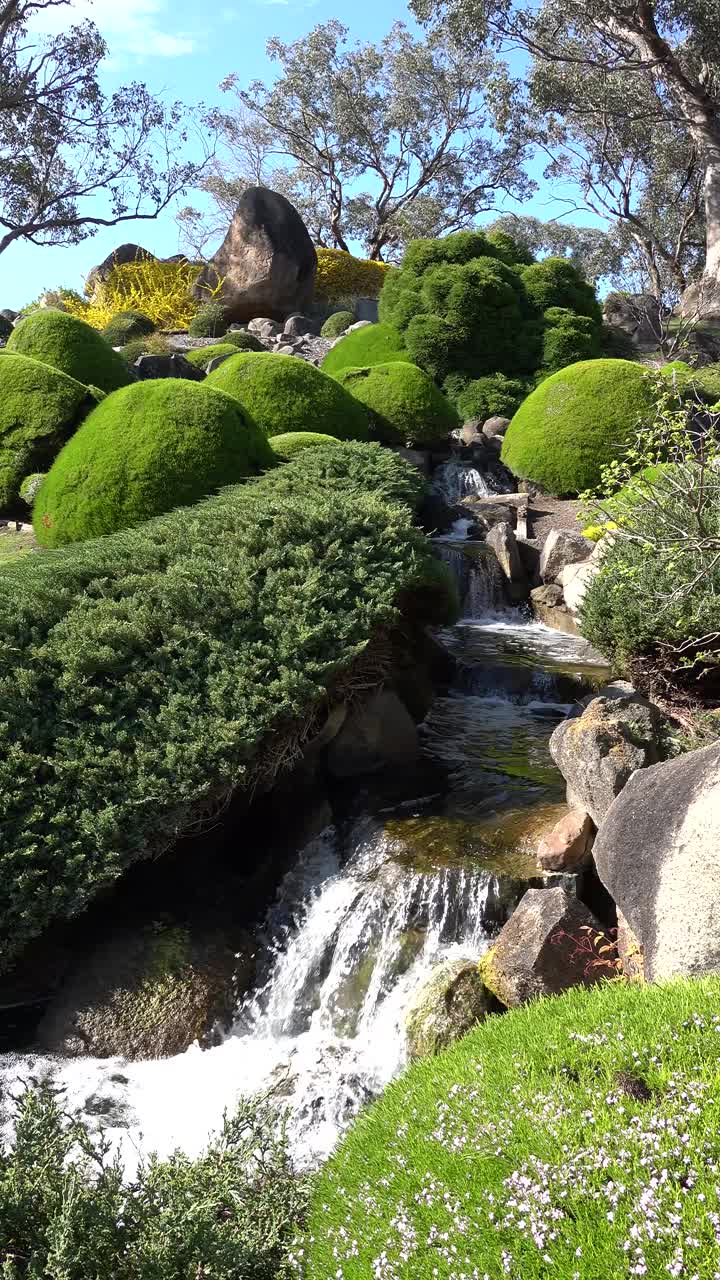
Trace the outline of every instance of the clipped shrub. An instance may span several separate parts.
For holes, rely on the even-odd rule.
[[[416,1063],[359,1116],[315,1183],[302,1255],[303,1280],[365,1280],[369,1277],[458,1278],[594,1280],[617,1272],[650,1280],[673,1274],[710,1277],[716,1264],[716,1168],[720,1153],[716,1113],[720,1076],[717,1042],[720,1022],[720,983],[717,978],[652,985],[607,983],[570,991],[488,1019],[443,1054]]]
[[[355,493],[310,485],[307,470],[324,450],[309,448],[275,472],[134,528],[10,564],[0,576],[0,831],[0,965],[5,966],[53,920],[74,916],[135,861],[158,853],[235,789],[267,787],[325,720],[329,693],[341,677],[345,689],[369,687],[361,654],[373,636],[399,623],[398,598],[429,604],[421,622],[451,620],[452,601],[431,547],[401,505],[390,505],[362,486],[387,465],[403,476],[412,470],[380,446],[364,448],[377,460],[374,473],[357,444],[353,448]],[[385,647],[372,655],[372,681],[382,681],[392,660]],[[207,394],[206,384],[182,384]]]
[[[266,350],[266,348],[260,339],[245,329],[228,330],[223,337],[223,342],[231,344],[238,350],[256,351],[261,352]]]
[[[114,347],[123,347],[130,341],[153,333],[155,326],[153,320],[139,312],[129,311],[118,313],[112,317],[109,323],[102,331],[102,335],[109,344]]]
[[[4,351],[0,355],[0,508],[6,508],[17,500],[23,480],[30,473],[48,469],[65,442],[72,434],[83,417],[95,403],[88,387],[40,361],[21,355]]]
[[[559,257],[548,257],[523,269],[521,274],[526,293],[538,311],[545,313],[550,309],[566,309],[578,315],[591,319],[598,330],[602,321],[602,309],[597,299],[594,288],[583,279],[574,265],[566,259]]]
[[[355,321],[355,317],[351,311],[338,311],[329,316],[321,328],[320,335],[325,338],[335,338],[343,335],[346,331]]]
[[[383,501],[403,504],[415,510],[429,491],[428,483],[419,470],[391,451],[377,443],[343,442],[332,440],[322,447],[318,446],[303,451],[293,459],[292,464],[277,471],[260,483],[270,485],[274,494],[291,496],[303,493],[335,495],[354,500],[370,493]]]
[[[547,309],[544,314],[545,327],[543,338],[543,368],[549,372],[555,372],[572,364],[599,357],[601,353],[600,328],[595,320],[561,307]]]
[[[322,370],[331,376],[336,376],[345,369],[370,366],[396,360],[408,361],[409,357],[400,334],[391,326],[383,324],[365,326],[344,336],[341,341],[328,352],[321,365]]]
[[[575,364],[548,377],[524,401],[513,418],[503,441],[502,460],[516,476],[535,483],[548,492],[558,495],[573,495],[595,487],[600,483],[603,468],[620,455],[633,437],[639,423],[653,416],[652,383],[643,367],[627,361],[599,359]]]
[[[203,264],[193,264],[186,261],[161,261],[154,258],[114,266],[107,280],[94,288],[92,300],[78,299],[75,303],[65,302],[66,308],[97,328],[103,329],[116,312],[134,310],[148,316],[157,328],[167,331],[185,330],[198,309],[198,302],[193,294],[193,288]],[[221,280],[213,290],[207,290],[207,301],[212,301],[222,288]]]
[[[6,349],[15,353],[33,357],[86,385],[92,384],[108,392],[128,384],[132,380],[126,363],[92,327],[67,313],[48,309],[35,312],[24,319],[14,328]]]
[[[288,461],[306,449],[320,446],[331,445],[338,443],[334,437],[325,434],[313,432],[290,432],[270,437],[270,446],[274,454],[282,461]]]
[[[42,546],[57,546],[107,534],[142,522],[175,507],[187,506],[222,487],[273,465],[274,459],[264,436],[237,402],[202,383],[176,379],[156,379],[136,383],[107,397],[86,419],[53,464],[36,498],[33,514],[35,533]]]
[[[458,413],[428,375],[411,363],[397,361],[365,368],[349,369],[339,375],[338,382],[370,411],[372,435],[385,444],[411,447],[440,441],[459,425]]]
[[[146,354],[163,355],[170,354],[172,350],[166,337],[162,334],[156,332],[143,337],[134,339],[126,344],[119,353],[128,365],[132,366],[139,356]]]
[[[218,303],[211,302],[203,305],[192,318],[188,326],[188,332],[192,337],[205,338],[223,337],[227,329],[224,307]]]
[[[512,417],[531,389],[529,381],[518,379],[510,379],[499,373],[474,380],[466,384],[456,397],[455,403],[462,422],[475,418],[487,419],[492,416]]]
[[[45,478],[46,472],[34,472],[27,476],[22,482],[19,489],[19,496],[28,507],[32,507],[38,491]]]
[[[188,350],[182,353],[191,364],[199,368],[205,368],[215,357],[226,355],[230,356],[237,354],[238,349],[235,344],[224,342],[215,343],[199,348]]]
[[[226,392],[240,402],[250,416],[267,436],[299,431],[317,431],[341,439],[367,439],[369,434],[369,418],[366,410],[334,380],[310,364],[295,357],[264,352],[260,353],[240,353],[225,361],[207,377],[207,385]]]
[[[359,296],[373,298],[379,297],[384,282],[392,268],[381,262],[360,259],[342,250],[319,248],[317,252],[318,263],[315,287],[315,296],[320,300],[332,301],[348,297]]]

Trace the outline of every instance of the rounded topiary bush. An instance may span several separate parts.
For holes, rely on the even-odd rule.
[[[229,356],[237,354],[237,348],[234,344],[224,341],[219,343],[215,343],[199,348],[187,350],[182,353],[189,363],[198,368],[204,368],[214,359],[219,356]]]
[[[268,350],[257,336],[244,329],[238,330],[229,330],[223,337],[223,343],[232,345],[238,350],[262,352]]]
[[[343,335],[346,331],[355,321],[355,317],[351,311],[338,311],[329,316],[324,323],[320,332],[320,336],[327,338],[335,338]]]
[[[222,487],[272,466],[275,460],[264,436],[237,402],[204,384],[175,378],[143,381],[109,395],[88,417],[57,458],[37,496],[32,517],[38,541],[45,546],[54,546],[107,534],[142,522],[176,507],[187,506]]]
[[[653,415],[653,385],[642,366],[623,360],[597,359],[572,365],[546,378],[522,404],[512,420],[503,442],[502,460],[516,476],[535,483],[554,495],[573,495],[595,487],[600,483],[602,468],[620,455],[633,438],[639,425]]]
[[[337,382],[310,364],[296,357],[265,352],[261,353],[240,353],[225,361],[207,377],[207,385],[223,391],[237,399],[267,436],[296,432],[316,431],[342,439],[367,439],[369,435],[369,416],[366,409]]]
[[[460,424],[457,412],[427,374],[413,364],[398,361],[369,367],[346,370],[339,378],[340,384],[370,411],[372,435],[385,444],[404,446],[429,444],[441,440]]]
[[[519,379],[509,379],[505,375],[498,373],[468,382],[456,397],[455,402],[459,415],[463,421],[479,418],[486,419],[493,416],[512,417],[532,387],[527,381]]]
[[[270,437],[270,445],[274,454],[283,461],[288,461],[306,449],[337,444],[339,443],[336,438],[326,434],[307,431],[309,432],[290,432]]]
[[[15,327],[7,345],[7,350],[37,359],[86,385],[92,384],[108,392],[128,384],[133,380],[127,363],[94,328],[76,317],[61,311],[46,309],[31,313]]]
[[[189,323],[188,332],[191,337],[210,338],[220,337],[225,334],[227,327],[224,308],[218,303],[207,303],[200,307]]]
[[[601,352],[600,329],[596,322],[588,316],[578,314],[565,308],[557,307],[547,309],[544,315],[545,328],[543,338],[543,367],[549,372],[554,372],[567,366],[581,361],[598,357]]]
[[[581,277],[576,267],[569,260],[559,257],[550,257],[523,268],[521,275],[526,293],[537,308],[544,313],[549,309],[568,309],[572,312],[589,318],[599,327],[602,320],[602,310],[596,296],[594,288]]]
[[[154,332],[156,326],[149,317],[140,312],[132,311],[120,312],[113,316],[106,327],[102,331],[102,335],[112,347],[122,347],[132,340],[146,336]]]
[[[158,355],[168,355],[173,352],[166,337],[162,334],[154,332],[143,337],[136,338],[127,343],[119,353],[125,362],[131,367],[135,362],[141,355],[149,354]]]
[[[329,351],[322,363],[322,370],[333,377],[348,368],[364,367],[396,360],[408,361],[409,357],[403,341],[398,331],[390,325],[383,324],[365,326],[343,337],[341,341]]]
[[[47,469],[84,415],[96,403],[88,387],[40,361],[6,351],[0,354],[0,508],[5,508],[17,500],[23,480],[31,473]]]
[[[301,1259],[303,1280],[366,1280],[370,1277],[517,1280],[597,1280],[601,1277],[711,1277],[717,1270],[717,1166],[720,1159],[717,1101],[720,1091],[720,981],[712,978],[652,985],[607,983],[590,989],[580,988],[489,1019],[447,1051],[416,1063],[359,1117],[321,1172],[314,1188]]]

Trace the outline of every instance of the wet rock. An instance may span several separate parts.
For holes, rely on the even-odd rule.
[[[530,590],[514,531],[510,523],[503,522],[494,525],[487,535],[486,542],[493,550],[508,583],[511,598],[517,601],[527,598]]]
[[[461,959],[440,966],[432,972],[427,982],[417,993],[407,1014],[405,1023],[410,1057],[416,1059],[436,1054],[466,1034],[496,1007],[495,1002],[485,987],[476,961]]]
[[[589,559],[594,548],[594,544],[582,536],[582,534],[562,529],[553,529],[546,538],[540,560],[540,575],[544,583],[556,582],[559,578],[562,571],[566,566],[580,563]]]
[[[449,531],[456,518],[456,513],[454,507],[450,506],[442,496],[434,492],[430,492],[422,499],[418,512],[418,520],[422,528],[429,534],[438,533],[445,533]]]
[[[492,416],[483,423],[482,431],[486,437],[491,439],[504,436],[510,424],[511,419],[501,416]]]
[[[555,995],[577,984],[589,985],[598,979],[596,972],[587,970],[586,956],[579,953],[578,943],[583,937],[582,929],[590,928],[601,931],[600,924],[588,909],[572,894],[562,887],[542,889],[531,889],[527,891],[493,947],[480,962],[480,973],[485,985],[506,1008],[513,1008],[539,996]]]
[[[593,824],[588,814],[581,810],[575,809],[564,815],[542,839],[537,849],[537,861],[543,870],[552,871],[575,872],[589,861],[594,830]]]
[[[593,699],[580,716],[567,719],[556,728],[550,740],[551,755],[566,780],[578,806],[588,813],[599,828],[615,799],[637,769],[643,769],[659,760],[661,736],[665,720],[656,707],[638,694],[627,697],[598,697]]]
[[[574,617],[565,605],[563,589],[560,585],[554,583],[534,588],[530,593],[531,607],[536,618],[547,626],[567,634],[578,634],[577,624]]]
[[[645,974],[649,982],[679,976],[693,977],[720,973],[720,742],[634,774],[610,809],[600,829],[593,853],[599,876],[614,899],[643,958]]]
[[[180,378],[198,381],[203,381],[207,373],[204,369],[196,367],[181,354],[176,352],[170,355],[159,355],[147,354],[139,356],[133,367],[139,380],[163,378]]]
[[[406,448],[397,448],[395,451],[400,457],[410,465],[415,467],[424,475],[429,475],[430,469],[430,455],[429,451],[425,450]]]
[[[382,689],[371,697],[368,702],[352,711],[328,749],[327,764],[329,772],[336,778],[348,778],[376,772],[387,766],[402,766],[414,763],[419,756],[419,739],[414,721],[396,693],[389,689]]]

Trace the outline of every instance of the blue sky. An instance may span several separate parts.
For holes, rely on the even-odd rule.
[[[86,15],[99,25],[111,52],[102,79],[108,91],[131,80],[141,80],[170,100],[178,98],[188,104],[220,102],[223,98],[217,87],[222,78],[234,71],[243,84],[253,78],[272,79],[273,67],[264,54],[266,41],[275,34],[287,42],[300,37],[317,24],[336,16],[346,24],[354,38],[378,40],[397,19],[409,20],[403,3],[367,0],[361,5],[351,0],[216,0],[211,6],[192,0],[80,0],[74,0],[70,7],[51,10],[55,20],[68,26]],[[105,229],[76,247],[43,247],[18,242],[0,256],[0,306],[21,307],[45,289],[63,286],[81,289],[86,273],[121,241],[137,241],[161,257],[178,251],[178,230],[170,211],[156,221],[123,223],[120,227]],[[557,216],[563,210],[542,191],[522,208],[542,218]],[[591,223],[591,217],[574,219]]]

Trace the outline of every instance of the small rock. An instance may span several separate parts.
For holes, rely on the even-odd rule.
[[[577,634],[577,625],[573,616],[565,605],[563,590],[559,584],[550,583],[533,589],[530,594],[532,610],[536,618],[546,626],[567,634]]]
[[[560,529],[552,529],[545,541],[540,560],[540,575],[544,583],[559,581],[562,570],[569,565],[574,565],[589,559],[594,548],[594,544],[577,532]]]
[[[369,326],[373,323],[368,320],[362,320],[356,322],[348,327],[346,334]]]
[[[487,1017],[496,1004],[484,985],[476,961],[460,959],[440,966],[431,973],[427,982],[419,989],[407,1014],[405,1023],[410,1057],[416,1059],[436,1054],[449,1045],[459,1039]]]
[[[500,416],[492,416],[484,422],[482,429],[482,433],[487,437],[491,439],[504,436],[510,424],[511,419]]]
[[[407,448],[397,448],[396,451],[399,456],[410,465],[415,467],[424,475],[429,475],[430,469],[430,451]]]
[[[275,348],[275,354],[294,356],[296,353],[294,347],[286,343],[282,343]]]
[[[198,381],[202,381],[206,376],[205,370],[196,367],[192,364],[181,354],[176,352],[170,355],[155,355],[149,354],[141,355],[135,362],[133,367],[139,380],[163,378],[180,378]]]
[[[282,331],[282,326],[271,318],[265,317],[259,317],[249,321],[247,325],[247,331],[253,333],[264,339],[279,336]],[[234,327],[243,327],[241,326],[231,326]]]
[[[481,419],[475,418],[464,423],[459,433],[459,439],[463,444],[468,446],[483,441]]]
[[[592,846],[593,824],[588,814],[581,810],[571,810],[560,819],[546,836],[541,840],[537,852],[537,861],[544,870],[570,872],[574,872],[587,863]]]
[[[292,314],[286,321],[283,328],[283,336],[288,339],[298,338],[302,338],[306,336],[314,336],[315,332],[315,327],[313,321],[301,314]]]

